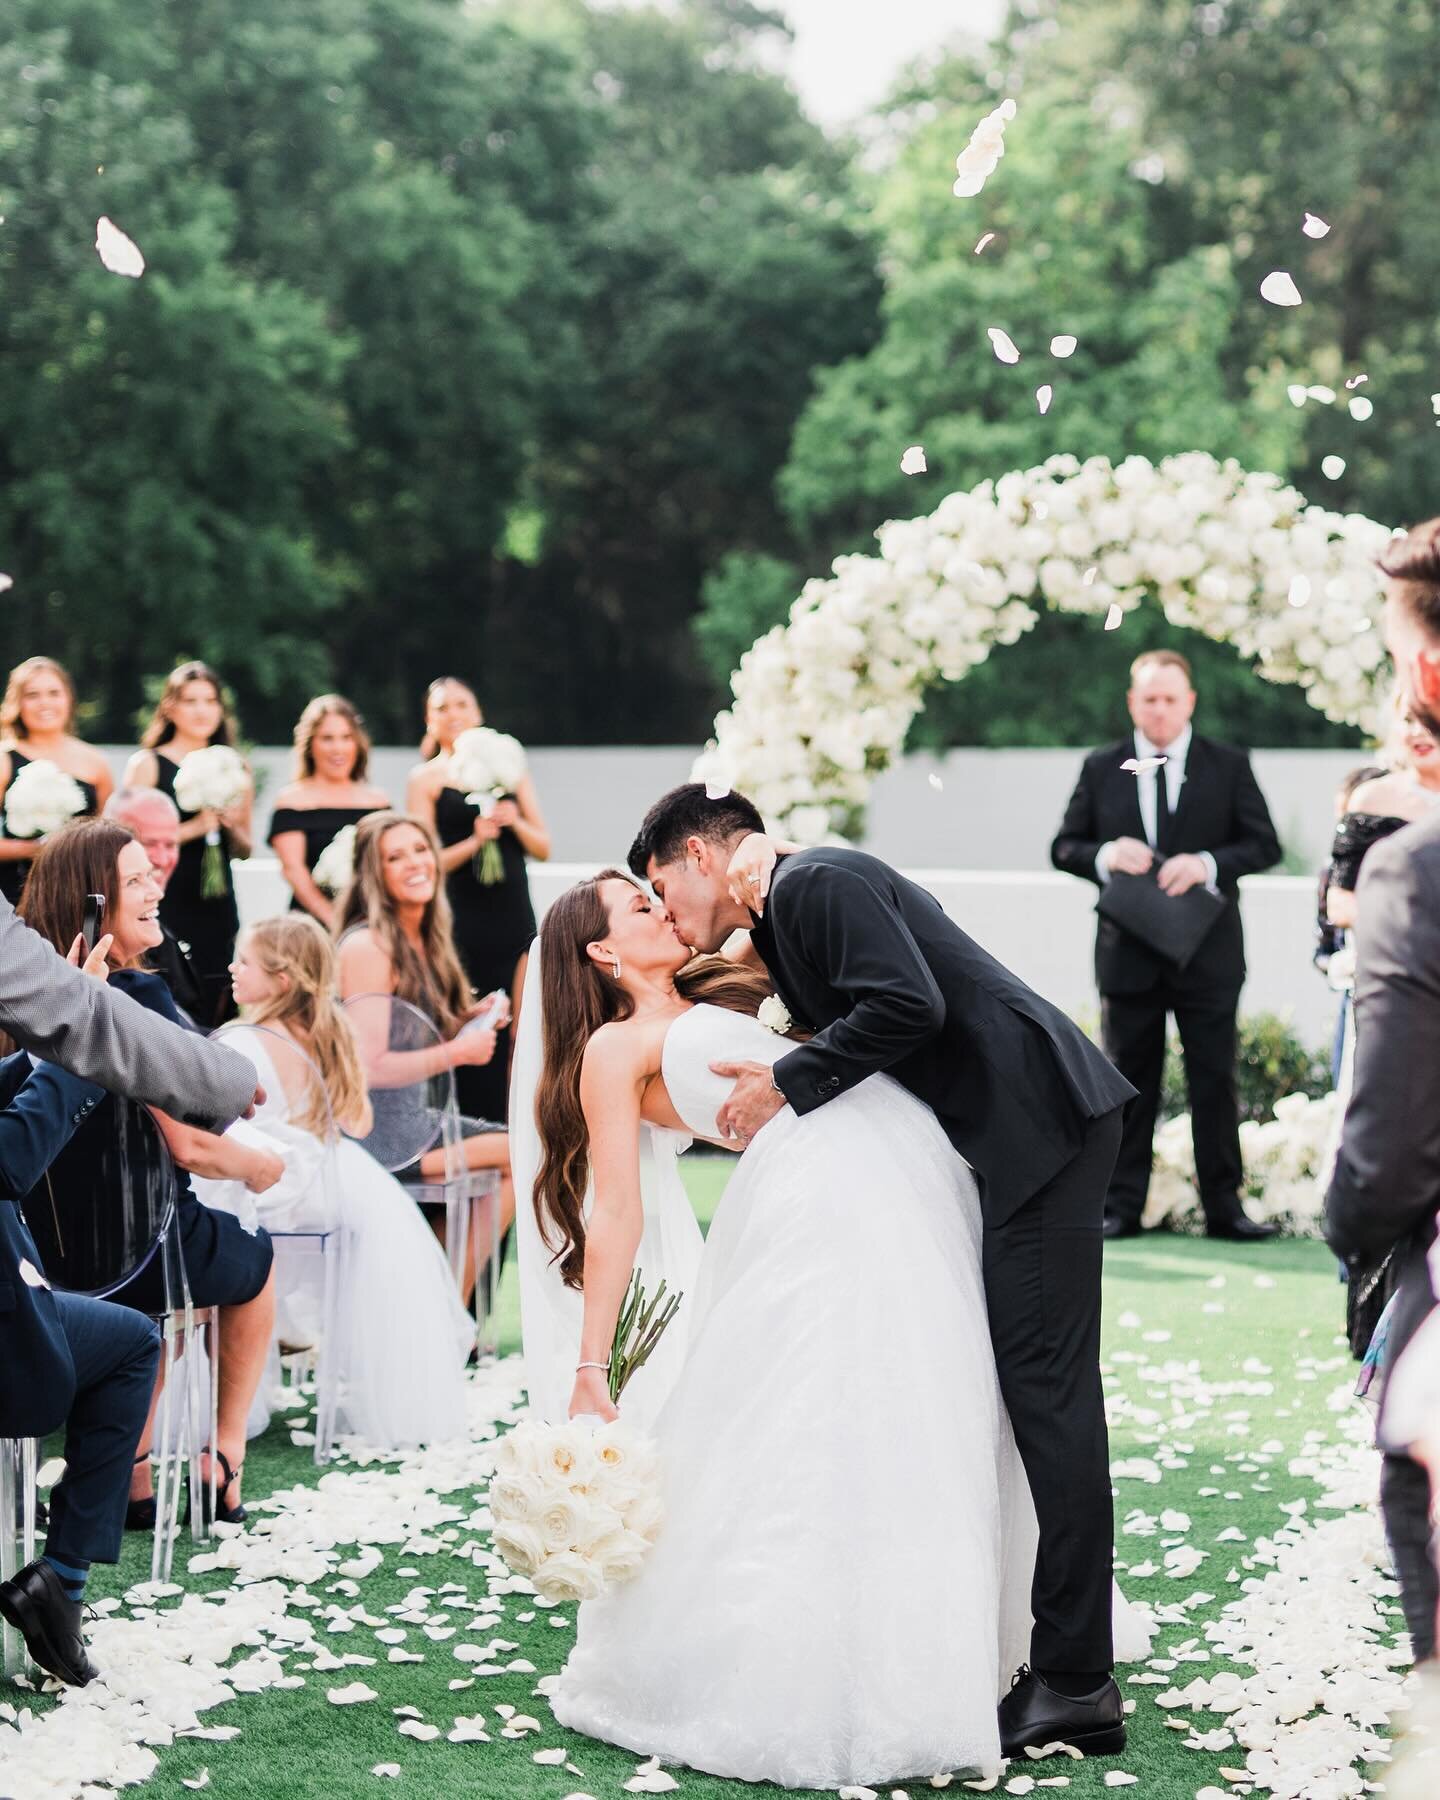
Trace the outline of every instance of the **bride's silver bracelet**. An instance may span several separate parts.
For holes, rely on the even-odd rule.
[[[576,1365],[576,1372],[591,1368],[609,1371],[609,1364],[608,1360],[603,1362],[595,1361],[582,1361]]]

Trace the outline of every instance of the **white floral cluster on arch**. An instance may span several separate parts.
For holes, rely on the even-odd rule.
[[[1192,451],[1162,460],[1059,457],[946,497],[931,515],[882,525],[878,555],[839,557],[831,577],[808,581],[789,618],[746,651],[732,680],[733,706],[717,717],[715,737],[696,763],[695,777],[748,794],[769,821],[803,843],[857,830],[873,779],[896,758],[929,687],[962,678],[998,645],[1013,644],[1037,622],[1037,605],[1118,620],[1152,593],[1170,619],[1255,657],[1266,679],[1303,686],[1309,702],[1334,720],[1375,728],[1380,722],[1385,656],[1378,628],[1382,588],[1374,563],[1392,532],[1361,514],[1340,515],[1308,502],[1278,477]]]

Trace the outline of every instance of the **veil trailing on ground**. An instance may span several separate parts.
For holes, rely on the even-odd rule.
[[[529,953],[512,1061],[509,1119],[510,1157],[516,1200],[515,1230],[520,1282],[522,1346],[531,1409],[538,1418],[559,1422],[567,1417],[579,1353],[583,1314],[582,1294],[565,1286],[553,1254],[541,1236],[534,1205],[534,1189],[541,1162],[541,1146],[535,1102],[542,1070],[544,1038],[540,940],[537,936]],[[642,1123],[638,1150],[645,1223],[636,1265],[649,1292],[663,1279],[669,1292],[682,1292],[692,1303],[704,1244],[675,1161],[689,1139]],[[622,1407],[627,1420],[643,1427],[653,1419],[678,1374],[684,1352],[688,1307],[685,1303],[650,1360],[626,1389]]]

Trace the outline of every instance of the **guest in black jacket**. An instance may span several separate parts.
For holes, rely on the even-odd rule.
[[[1105,1225],[1107,1238],[1138,1234],[1148,1189],[1165,1054],[1167,1015],[1174,1015],[1180,1035],[1190,1099],[1198,1184],[1210,1236],[1248,1240],[1272,1235],[1273,1227],[1248,1220],[1239,1197],[1243,1180],[1235,1073],[1237,1008],[1246,970],[1238,891],[1239,879],[1275,865],[1282,851],[1246,752],[1192,734],[1196,698],[1187,661],[1174,651],[1144,653],[1132,666],[1128,703],[1134,734],[1088,755],[1050,853],[1055,867],[1102,886],[1116,873],[1143,875],[1158,866],[1159,886],[1174,897],[1200,885],[1216,890],[1230,902],[1183,971],[1104,916],[1099,922],[1094,956],[1105,1050],[1140,1094],[1126,1114],[1122,1145],[1108,1195]],[[1122,766],[1132,759],[1142,764],[1138,772]]]

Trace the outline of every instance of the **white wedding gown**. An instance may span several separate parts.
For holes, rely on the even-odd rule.
[[[928,1109],[892,1080],[876,1075],[804,1118],[783,1110],[741,1156],[708,1236],[697,1290],[686,1298],[687,1356],[653,1426],[666,1475],[667,1520],[638,1577],[579,1609],[577,1641],[551,1701],[556,1719],[580,1732],[721,1776],[827,1789],[999,1766],[996,1701],[1027,1649],[1035,1515],[998,1391],[981,1276],[981,1217],[974,1179]],[[675,1109],[697,1136],[718,1139],[715,1116],[732,1083],[709,1072],[712,1061],[774,1061],[792,1047],[747,1016],[700,1004],[673,1022],[663,1048],[663,1076]]]
[[[231,1212],[252,1230],[258,1223],[274,1233],[301,1233],[340,1225],[344,1235],[343,1273],[336,1300],[339,1367],[343,1373],[337,1408],[337,1429],[379,1449],[399,1449],[461,1437],[467,1432],[465,1368],[476,1335],[443,1250],[409,1193],[361,1145],[341,1135],[328,1143],[294,1123],[263,1030],[235,1025],[223,1033],[224,1043],[250,1058],[268,1098],[253,1120],[230,1127],[235,1136],[252,1136],[284,1157],[286,1173],[271,1189],[256,1197],[240,1182],[191,1178],[201,1202]],[[285,1256],[282,1237],[277,1272],[277,1339],[310,1344],[321,1334],[323,1310],[315,1258]]]

